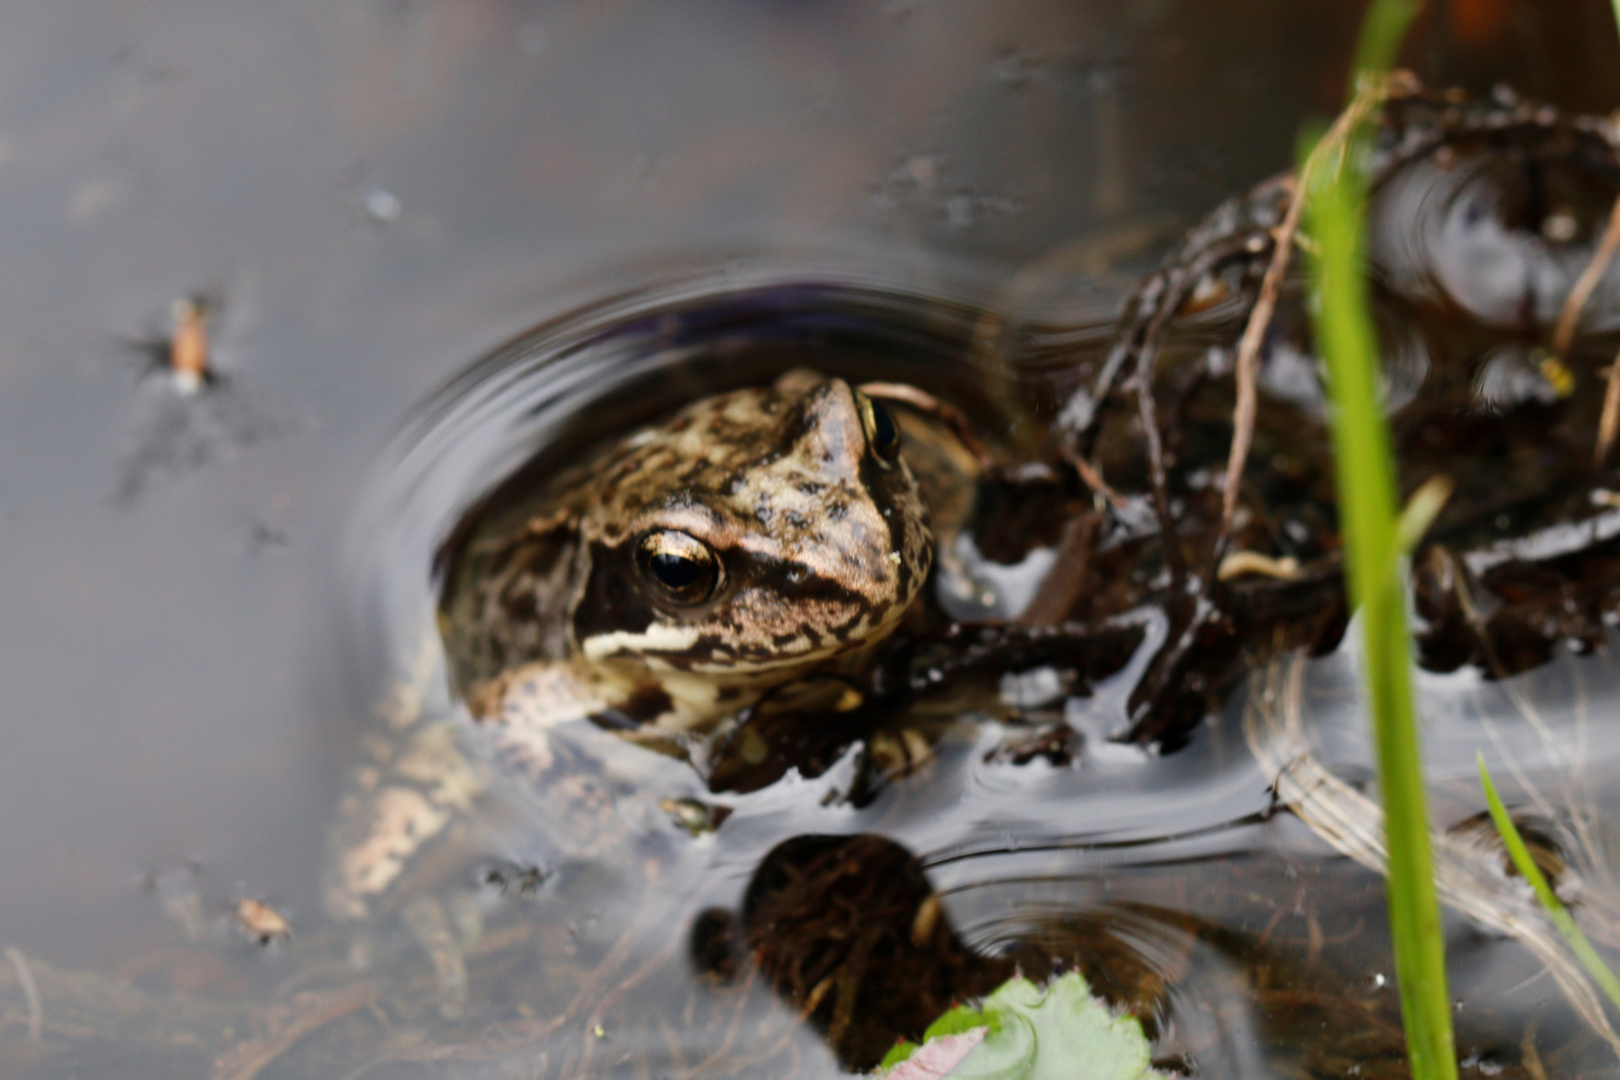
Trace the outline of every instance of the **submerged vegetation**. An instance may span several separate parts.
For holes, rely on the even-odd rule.
[[[1519,830],[1502,801],[1481,752],[1478,758],[1479,776],[1487,800],[1491,818],[1503,841],[1510,859],[1522,878],[1530,884],[1536,896],[1589,976],[1604,992],[1616,1009],[1620,1009],[1620,982],[1580,928],[1547,881]]]

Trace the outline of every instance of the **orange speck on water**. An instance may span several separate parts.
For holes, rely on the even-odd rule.
[[[176,301],[174,312],[174,329],[170,344],[170,365],[175,373],[200,380],[207,375],[209,367],[209,342],[207,332],[207,314],[203,304],[190,300]]]

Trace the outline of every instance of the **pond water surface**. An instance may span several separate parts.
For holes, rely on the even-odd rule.
[[[1359,4],[773,2],[542,4],[500,0],[346,0],[334,4],[16,3],[0,15],[0,678],[0,946],[17,950],[0,986],[0,1063],[6,1076],[826,1075],[871,1060],[871,1033],[801,1026],[792,993],[736,965],[750,922],[790,880],[844,859],[862,878],[898,883],[907,938],[924,906],[944,922],[916,980],[978,993],[1036,957],[1080,965],[1105,994],[1147,1016],[1162,1063],[1212,1076],[1403,1074],[1377,877],[1271,806],[1274,775],[1249,752],[1237,697],[1182,751],[1161,758],[1107,741],[1125,721],[1129,671],[1065,708],[1085,747],[1070,764],[989,762],[1006,732],[977,717],[947,725],[933,763],[861,806],[842,799],[856,762],[733,798],[724,830],[661,856],[656,907],[617,883],[559,876],[530,889],[487,875],[446,911],[473,982],[458,1006],[420,925],[352,937],[322,912],[328,834],[366,734],[401,685],[448,708],[422,637],[431,620],[433,552],[464,509],[542,443],[578,448],[699,394],[807,361],[950,388],[1011,381],[1056,400],[1070,352],[1097,349],[1124,294],[1176,236],[1220,200],[1287,165],[1300,122],[1336,108]],[[1484,715],[1496,754],[1536,776],[1568,776],[1574,742],[1598,806],[1617,742],[1600,731],[1615,672],[1605,656],[1566,658],[1504,684],[1464,671],[1423,681],[1442,822],[1477,812],[1469,774]],[[1605,112],[1620,99],[1608,5],[1455,3],[1437,6],[1415,32],[1408,60],[1432,84],[1511,84],[1563,107]],[[1475,1075],[1529,1074],[1522,1039],[1549,1047],[1549,1076],[1614,1069],[1522,946],[1459,919],[1451,926],[1462,1048]],[[212,334],[222,387],[182,401],[137,344],[167,330],[171,302],[197,292],[218,298]],[[1304,671],[1299,686],[1321,759],[1343,778],[1371,775],[1343,650]],[[229,910],[241,896],[265,899],[293,922],[294,938],[264,949],[233,934]],[[469,851],[506,875],[555,858],[512,828],[471,839]],[[43,1016],[29,1006],[18,964],[43,988]],[[735,339],[713,359],[716,325]]]

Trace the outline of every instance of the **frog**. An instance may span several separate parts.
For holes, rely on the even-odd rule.
[[[465,709],[462,722],[421,722],[421,690],[405,696],[417,707],[394,719],[392,737],[376,737],[344,804],[327,892],[328,913],[353,920],[398,906],[420,888],[407,872],[436,840],[462,826],[485,792],[502,783],[543,804],[536,813],[564,856],[599,859],[655,826],[660,798],[617,798],[654,781],[659,757],[684,759],[724,722],[762,707],[813,717],[861,702],[860,677],[920,600],[937,545],[926,494],[943,507],[962,503],[960,489],[970,478],[940,479],[942,460],[962,466],[964,454],[919,447],[931,469],[919,478],[903,453],[902,421],[880,400],[842,379],[795,368],[770,383],[706,396],[557,473],[509,505],[468,515],[472,526],[442,550],[439,611],[417,680],[444,677]],[[903,427],[913,433],[932,430],[909,417]],[[673,802],[690,818],[690,799]]]
[[[557,478],[544,511],[492,522],[472,538],[446,584],[441,629],[474,720],[497,732],[537,731],[582,713],[627,731],[665,734],[710,731],[720,719],[807,675],[855,671],[896,625],[919,594],[933,560],[934,539],[917,482],[901,453],[901,428],[883,403],[840,380],[797,369],[769,385],[702,398],[661,425],[634,433],[600,459]]]

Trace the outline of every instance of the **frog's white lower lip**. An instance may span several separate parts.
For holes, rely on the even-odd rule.
[[[579,648],[586,663],[629,663],[660,672],[683,672],[693,675],[744,677],[798,668],[866,647],[870,642],[885,635],[903,617],[905,606],[896,606],[875,622],[861,621],[843,636],[818,639],[803,634],[786,641],[779,641],[772,654],[749,657],[718,655],[703,659],[689,652],[704,636],[700,627],[653,623],[641,632],[616,631],[585,638]]]
[[[581,643],[581,651],[587,660],[596,661],[618,653],[635,653],[684,650],[691,647],[700,635],[699,629],[692,626],[652,623],[644,632],[616,631],[586,638]]]

